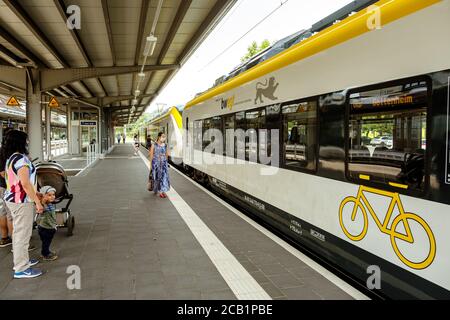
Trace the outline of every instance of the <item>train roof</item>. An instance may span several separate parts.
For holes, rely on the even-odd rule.
[[[224,82],[200,94],[186,104],[186,109],[254,80],[267,74],[314,55],[356,37],[371,31],[367,26],[367,20],[373,12],[362,10],[375,3],[379,8],[383,17],[382,24],[384,25],[420,10],[432,4],[439,2],[441,0],[425,0],[421,1],[401,0],[359,0],[351,3],[313,25],[310,29],[297,34],[298,39],[289,35],[287,43],[292,42],[290,47],[280,51],[266,60],[260,59],[259,63],[254,65],[242,72],[237,74],[232,78],[225,77]],[[271,50],[267,50],[264,55],[270,55]],[[240,66],[242,70],[246,66]],[[294,39],[298,41],[291,41]]]
[[[321,20],[313,24],[311,28],[307,30],[301,30],[280,40],[252,57],[235,68],[227,74],[222,76],[215,81],[213,88],[266,60],[302,41],[310,37],[315,33],[319,32],[331,26],[336,22],[346,18],[351,14],[362,10],[372,4],[376,3],[379,0],[357,0],[352,2],[340,9]]]
[[[165,119],[171,115],[173,116],[176,122],[179,129],[182,129],[182,118],[181,114],[178,109],[176,106],[172,107],[166,112],[162,115],[150,120],[148,124],[151,125],[159,122]]]

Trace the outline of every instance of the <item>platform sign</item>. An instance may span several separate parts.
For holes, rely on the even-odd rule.
[[[55,97],[51,97],[50,102],[49,100],[48,106],[52,108],[57,108],[59,107],[59,103],[56,99]]]
[[[80,125],[83,126],[96,126],[97,124],[97,122],[95,121],[80,121]]]
[[[450,184],[450,76],[448,79],[448,85],[447,106],[447,132],[446,153],[446,163],[445,176],[445,180],[446,184]]]
[[[15,96],[11,96],[7,102],[6,105],[9,106],[19,107],[20,105],[20,104],[16,97]]]

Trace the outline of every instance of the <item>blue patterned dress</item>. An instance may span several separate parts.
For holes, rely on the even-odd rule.
[[[154,145],[154,154],[152,162],[152,174],[154,183],[154,187],[153,191],[156,193],[161,192],[166,192],[170,190],[170,186],[168,168],[168,163],[166,155],[167,144],[160,145],[156,142]]]

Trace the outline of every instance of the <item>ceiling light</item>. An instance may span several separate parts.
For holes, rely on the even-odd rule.
[[[132,102],[133,107],[134,105],[138,104],[138,100],[137,99],[133,99]]]
[[[139,96],[141,92],[139,89],[136,89],[135,92],[135,96]]]
[[[157,41],[157,37],[153,36],[155,35],[151,35],[146,38],[146,45],[144,49],[144,56],[153,55],[156,45]]]
[[[142,72],[137,75],[141,78],[145,78],[145,73]]]

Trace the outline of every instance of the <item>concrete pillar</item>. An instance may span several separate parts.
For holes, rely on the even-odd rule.
[[[45,111],[46,131],[46,145],[47,159],[45,160],[50,160],[52,159],[51,148],[51,108],[50,108],[47,103],[45,106]]]
[[[37,157],[41,160],[43,160],[42,143],[43,143],[42,136],[42,114],[40,100],[41,102],[40,81],[39,71],[35,69],[29,68],[27,69],[26,90],[26,109],[27,131],[30,143],[29,148],[30,156],[32,159]]]
[[[105,109],[104,108],[105,122],[105,134],[106,138],[105,140],[106,144],[105,146],[105,150],[108,150],[111,145],[111,114],[109,110]]]
[[[99,153],[102,153],[102,132],[103,128],[102,121],[102,109],[101,107],[97,107],[98,109],[98,117],[97,136],[98,148],[97,152]]]
[[[71,125],[72,118],[70,102],[67,106],[67,134],[68,150],[68,154],[72,154],[72,123]]]
[[[109,118],[108,125],[108,131],[109,139],[108,148],[112,147],[115,143],[115,137],[112,118],[112,113],[109,109],[108,114],[109,115],[108,118]]]

